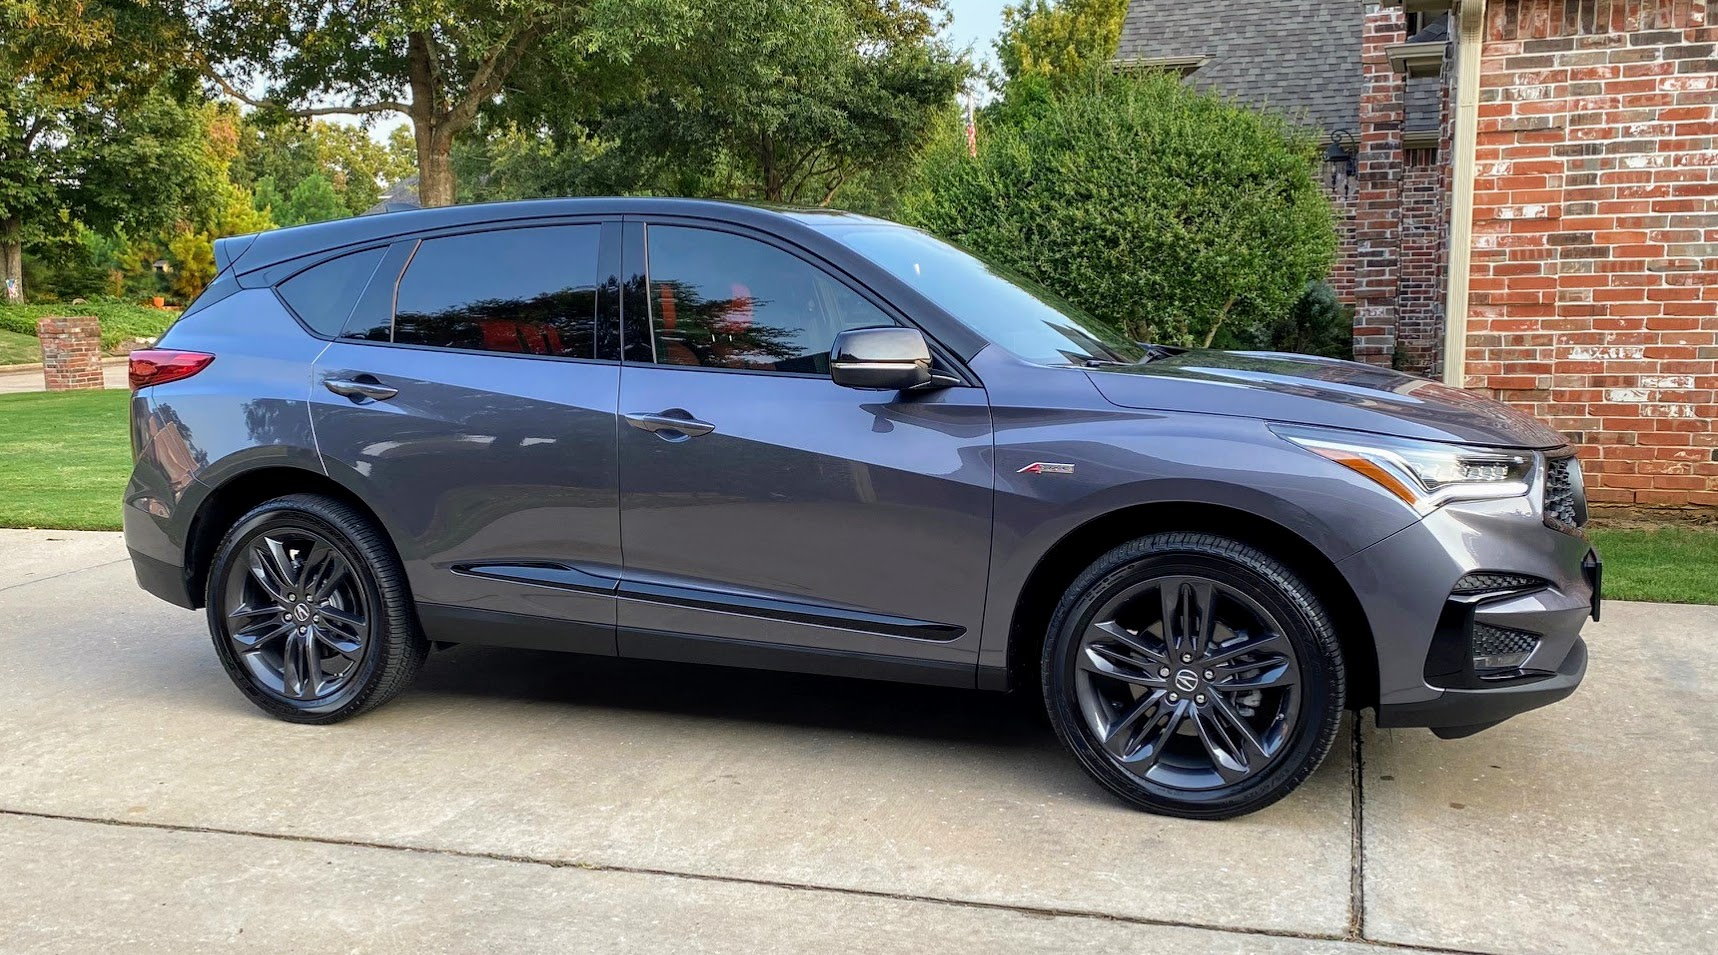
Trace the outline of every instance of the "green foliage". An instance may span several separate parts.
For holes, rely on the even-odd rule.
[[[1095,66],[1107,63],[1116,52],[1129,0],[1023,0],[1017,5],[1003,7],[1003,29],[994,46],[1005,79],[1011,83],[1025,77],[1039,77],[1058,82],[1083,76]]]
[[[366,129],[357,126],[289,118],[271,121],[266,114],[254,112],[239,123],[239,149],[229,174],[235,183],[253,189],[258,209],[274,209],[274,219],[281,225],[299,224],[298,217],[282,215],[281,209],[297,184],[315,175],[328,181],[344,210],[341,215],[359,215],[375,204],[386,187],[413,174],[415,160],[408,127],[396,127],[395,133],[406,132],[403,144],[396,134],[388,144],[378,143]]]
[[[935,36],[943,16],[940,0],[737,0],[723,4],[677,0],[597,0],[588,19],[598,33],[619,37],[626,21],[650,21],[655,35],[608,41],[599,51],[613,66],[603,70],[608,98],[600,107],[587,103],[553,73],[527,70],[540,84],[511,100],[513,125],[491,127],[483,150],[495,163],[482,194],[544,194],[576,192],[642,192],[748,198],[803,204],[831,204],[848,189],[863,195],[885,177],[899,181],[971,70]],[[551,150],[543,150],[539,127],[557,130]]]
[[[54,316],[94,316],[100,320],[102,347],[110,350],[127,340],[159,337],[178,315],[175,311],[151,308],[111,299],[95,299],[80,304],[48,303],[13,305],[0,305],[0,330],[35,336],[39,318]]]
[[[1299,353],[1346,359],[1353,358],[1353,307],[1341,304],[1333,288],[1321,280],[1308,283],[1303,293],[1278,321],[1261,323],[1255,340],[1248,347],[1267,350]]]
[[[1040,90],[1041,104],[1030,110],[999,109],[981,124],[979,156],[972,160],[953,131],[928,152],[903,212],[916,224],[989,256],[1078,304],[1132,338],[1174,344],[1231,346],[1265,339],[1310,282],[1325,275],[1337,252],[1333,214],[1315,179],[1316,144],[1275,117],[1184,86],[1175,77],[1159,74],[1125,75],[1094,71],[1059,90]]]

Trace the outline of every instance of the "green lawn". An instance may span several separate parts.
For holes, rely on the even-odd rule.
[[[127,409],[129,392],[123,390],[87,391],[0,395],[0,526],[101,530],[119,529],[121,498],[130,469]]]
[[[0,329],[0,365],[32,363],[40,361],[39,340],[33,335],[26,335],[21,333]]]
[[[94,316],[100,319],[102,347],[111,350],[121,342],[130,339],[159,337],[177,316],[179,312],[152,308],[112,299],[99,299],[79,304],[52,303],[48,304],[0,304],[0,330],[35,337],[37,320],[47,316]]]
[[[78,529],[119,529],[120,498],[130,467],[126,417],[128,392],[112,390],[47,394],[39,393],[0,396],[0,526]],[[1671,525],[1655,527],[1595,527],[1590,534],[1605,560],[1605,592],[1608,599],[1718,604],[1718,526]]]

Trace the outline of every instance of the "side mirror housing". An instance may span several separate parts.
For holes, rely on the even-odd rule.
[[[889,326],[845,330],[837,335],[831,350],[831,377],[836,384],[859,389],[904,390],[924,387],[935,380],[931,368],[931,354],[922,333],[912,328]]]

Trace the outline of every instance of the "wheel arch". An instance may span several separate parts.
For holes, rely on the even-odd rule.
[[[199,504],[187,531],[184,565],[188,594],[194,609],[203,607],[207,581],[215,552],[226,533],[241,516],[259,504],[277,497],[298,493],[320,494],[338,500],[354,508],[381,527],[385,527],[378,514],[349,488],[321,472],[296,466],[271,465],[253,468],[232,475],[208,493]]]
[[[1193,501],[1159,501],[1125,507],[1093,517],[1062,536],[1039,558],[1016,597],[1008,633],[1008,680],[1011,687],[1037,688],[1040,653],[1054,609],[1071,583],[1091,564],[1114,547],[1145,534],[1168,531],[1193,531],[1221,534],[1258,548],[1294,569],[1324,602],[1336,625],[1349,675],[1348,707],[1353,710],[1377,704],[1379,666],[1371,626],[1355,593],[1332,561],[1304,537],[1270,518],[1229,506]]]

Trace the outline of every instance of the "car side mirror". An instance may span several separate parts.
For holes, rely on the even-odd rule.
[[[930,385],[941,377],[932,374],[930,350],[921,332],[912,328],[889,326],[845,330],[838,334],[831,349],[831,377],[836,384],[859,389],[908,390]]]

